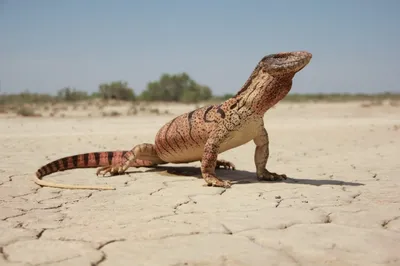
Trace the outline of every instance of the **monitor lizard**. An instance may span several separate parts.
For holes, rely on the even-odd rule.
[[[266,167],[269,155],[269,141],[268,134],[264,126],[264,113],[286,96],[291,89],[293,77],[311,61],[312,54],[305,51],[296,51],[271,54],[263,57],[259,62],[244,85],[234,96],[219,104],[202,107],[176,117],[161,127],[155,137],[155,144],[145,143],[134,146],[132,150],[96,152],[75,155],[66,157],[50,162],[37,170],[35,180],[38,185],[43,186],[70,189],[96,189],[100,190],[115,189],[111,187],[58,184],[44,181],[42,177],[58,171],[77,168],[86,168],[101,167],[97,170],[96,175],[103,174],[117,175],[124,174],[129,167],[149,167],[169,163],[187,163],[197,161],[201,161],[201,173],[203,178],[208,186],[230,188],[232,183],[228,180],[221,180],[216,176],[215,169],[221,167],[235,170],[235,166],[230,162],[217,159],[218,154],[247,143],[252,140],[255,144],[254,162],[256,167],[256,175],[259,180],[281,180],[287,178],[285,174],[278,174],[268,171]]]

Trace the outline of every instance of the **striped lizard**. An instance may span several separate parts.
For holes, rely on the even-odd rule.
[[[200,161],[202,176],[208,186],[222,187],[227,188],[231,187],[231,182],[227,180],[221,180],[216,176],[215,169],[221,167],[235,170],[235,166],[230,162],[217,159],[218,154],[242,145],[252,140],[256,146],[254,158],[257,178],[261,180],[277,180],[286,179],[286,175],[273,173],[267,170],[266,166],[269,155],[269,140],[263,119],[265,112],[286,96],[291,89],[293,77],[311,61],[312,54],[305,51],[298,51],[294,52],[285,52],[264,56],[259,62],[241,89],[231,98],[218,105],[211,105],[200,108],[176,117],[161,127],[155,137],[155,144],[145,143],[134,146],[132,150],[86,153],[66,157],[50,162],[37,170],[35,181],[38,185],[43,186],[71,189],[115,189],[111,187],[87,186],[60,184],[43,181],[42,177],[58,171],[77,168],[88,168],[99,167],[95,175],[104,174],[119,175],[124,173],[130,167],[153,167],[157,165],[169,163],[185,163]]]

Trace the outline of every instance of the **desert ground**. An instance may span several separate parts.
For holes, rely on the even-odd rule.
[[[37,186],[33,181],[36,170],[46,163],[65,156],[92,151],[125,150],[143,142],[153,142],[158,129],[175,116],[193,109],[195,105],[171,104],[157,104],[152,107],[124,105],[119,103],[107,106],[84,104],[57,106],[43,106],[37,110],[39,116],[22,116],[5,112],[0,115],[0,265],[197,265],[338,265],[342,266],[359,265],[400,265],[400,106],[388,103],[372,104],[359,102],[339,103],[280,103],[265,115],[265,122],[270,138],[270,157],[267,167],[270,171],[287,174],[288,179],[281,182],[258,182],[255,177],[254,146],[252,142],[221,154],[219,158],[231,161],[236,165],[236,171],[221,169],[216,171],[219,177],[234,181],[230,189],[206,187],[200,173],[200,162],[178,165],[170,164],[156,168],[131,168],[125,176],[97,177],[94,169],[83,169],[60,172],[44,177],[45,180],[71,184],[109,185],[117,189],[106,191],[57,189]]]

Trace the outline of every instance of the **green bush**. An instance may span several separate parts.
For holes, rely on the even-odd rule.
[[[32,93],[28,92],[30,91],[26,91],[21,93],[15,94],[6,94],[0,95],[0,104],[14,104],[33,103],[44,103],[51,102],[55,101],[54,97],[48,94]]]
[[[102,98],[107,100],[112,99],[122,100],[127,101],[134,101],[136,97],[134,92],[132,88],[129,88],[128,84],[127,82],[119,81],[113,81],[115,82],[107,83],[103,83],[99,85],[99,94]]]
[[[34,108],[24,106],[22,107],[17,110],[17,114],[21,116],[27,117],[31,117],[40,116],[39,114],[35,114],[37,113],[32,109]]]
[[[173,75],[167,74],[162,74],[158,81],[149,82],[145,91],[144,90],[140,96],[140,99],[146,101],[160,101],[193,103],[210,99],[212,96],[212,92],[210,88],[206,86],[198,84],[198,83],[191,79],[187,73],[181,73]]]
[[[72,89],[69,87],[65,87],[57,92],[57,98],[63,101],[72,102],[76,101],[87,100],[89,97],[88,93],[84,91],[77,91],[76,89]]]

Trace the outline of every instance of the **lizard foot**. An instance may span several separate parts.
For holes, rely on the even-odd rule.
[[[261,175],[257,174],[257,176],[258,180],[275,181],[286,179],[287,179],[287,176],[284,174],[279,174],[271,172],[267,171],[269,170],[264,169],[263,173]]]
[[[235,170],[235,165],[232,163],[228,161],[222,160],[217,160],[216,168],[220,168],[223,167],[224,169],[228,169]]]
[[[207,183],[206,186],[219,187],[230,188],[231,186],[231,182],[229,181],[225,181],[221,180],[214,175],[208,174],[204,174],[204,179],[206,182]]]
[[[96,175],[102,174],[104,176],[108,173],[113,176],[114,175],[120,175],[124,173],[125,171],[123,169],[122,165],[109,165],[100,168],[96,171]]]

